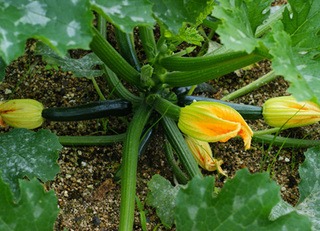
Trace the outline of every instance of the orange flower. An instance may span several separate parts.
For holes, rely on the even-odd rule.
[[[188,106],[181,108],[178,126],[182,132],[190,136],[199,140],[210,142],[225,142],[234,137],[239,135],[243,139],[245,148],[246,150],[250,148],[251,144],[251,140],[253,133],[250,128],[239,113],[234,109],[229,106],[220,103],[214,102],[206,102],[203,101],[199,102],[195,102]]]
[[[188,136],[185,139],[185,140],[194,157],[199,165],[204,169],[208,171],[214,171],[216,170],[223,175],[227,176],[223,170],[222,171],[221,165],[223,162],[222,160],[218,160],[212,157],[212,151],[208,142],[198,140]]]
[[[290,96],[283,96],[281,97],[277,97],[267,100],[263,106],[263,116],[266,123],[271,126],[276,127],[289,128],[309,125],[320,121],[320,109],[319,105],[309,101],[297,101],[294,97]]]
[[[40,102],[30,99],[16,99],[0,103],[0,126],[9,125],[13,127],[22,128],[33,129],[39,127],[43,122],[42,114],[43,106]]]

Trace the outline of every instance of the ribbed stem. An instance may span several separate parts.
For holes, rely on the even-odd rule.
[[[94,28],[93,29],[94,34],[93,39],[90,45],[91,50],[107,65],[117,76],[134,85],[139,86],[140,81],[139,72],[132,67],[111,45],[108,41],[104,39],[102,35]]]
[[[137,56],[135,49],[133,34],[129,34],[125,33],[120,30],[116,28],[115,31],[116,38],[118,43],[119,51],[122,56],[123,57],[133,66],[134,66],[136,70],[140,71],[140,63]]]
[[[139,33],[142,45],[144,49],[148,61],[150,62],[155,58],[157,51],[154,33],[153,32],[153,28],[152,28],[148,26],[140,26],[139,29]]]
[[[211,55],[198,57],[187,57],[171,56],[160,59],[160,64],[169,71],[194,71],[206,69],[211,68],[218,68],[221,64],[228,65],[233,65],[237,62],[242,62],[249,59],[251,63],[252,60],[261,59],[261,56],[253,53],[251,54],[241,51],[236,51],[232,52],[229,52],[215,55]]]
[[[180,107],[163,98],[160,95],[156,94],[152,94],[154,95],[149,95],[146,100],[149,105],[151,106],[162,115],[164,115],[173,119],[177,121],[179,119],[180,111]]]
[[[174,120],[171,119],[165,116],[162,120],[163,128],[164,126],[166,136],[179,157],[179,159],[191,178],[197,176],[198,176],[202,177],[202,173],[199,169],[198,165],[187,145],[183,137]]]
[[[222,100],[232,100],[239,97],[251,92],[255,90],[273,80],[277,77],[276,73],[274,71],[270,71],[270,72],[266,74],[258,79],[243,87],[223,97]]]
[[[136,111],[132,120],[127,130],[127,134],[125,140],[123,150],[122,163],[121,186],[121,193],[120,216],[120,224],[119,231],[129,231],[133,230],[134,214],[135,205],[136,185],[137,164],[138,160],[138,154],[140,139],[143,129],[149,118],[151,111],[146,104],[141,104]]]
[[[273,145],[284,147],[292,147],[303,148],[307,148],[320,145],[320,140],[308,140],[292,138],[283,137],[271,135],[254,135],[253,138],[254,141],[262,143],[269,143]]]
[[[119,79],[115,74],[115,73],[110,70],[107,66],[103,65],[103,67],[102,68],[105,74],[106,82],[107,80],[110,89],[118,96],[124,99],[129,101],[133,104],[135,105],[140,104],[142,99],[139,97],[133,94],[123,85]]]
[[[174,157],[174,153],[173,152],[172,147],[169,141],[165,141],[165,154],[168,162],[171,167],[173,172],[179,183],[184,184],[185,184],[188,182],[188,178],[186,175],[180,168]]]
[[[124,132],[123,134],[104,136],[59,136],[59,142],[64,146],[91,146],[96,145],[94,146],[113,144],[117,142],[122,142],[125,138],[126,134]]]
[[[236,70],[257,62],[263,59],[263,57],[259,55],[253,54],[247,54],[249,55],[242,56],[235,59],[230,59],[223,62],[219,62],[216,66],[209,68],[205,68],[195,71],[176,71],[167,73],[166,75],[161,77],[162,82],[174,87],[178,87],[195,85],[210,80],[217,78]],[[195,66],[194,64],[190,64],[188,65]],[[184,65],[187,65],[186,61]]]

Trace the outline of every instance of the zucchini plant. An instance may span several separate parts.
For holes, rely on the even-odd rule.
[[[165,135],[169,141],[166,145],[166,155],[180,183],[186,183],[192,179],[200,185],[203,177],[192,152],[184,140],[184,135],[193,136],[207,142],[225,141],[236,136],[241,136],[244,141],[246,150],[250,146],[252,136],[258,140],[271,141],[268,132],[253,132],[243,119],[263,119],[263,109],[259,106],[230,103],[226,101],[247,93],[280,75],[291,83],[289,92],[299,100],[306,100],[318,105],[320,97],[317,75],[319,68],[319,32],[320,5],[314,1],[292,1],[273,12],[275,8],[271,8],[272,0],[254,1],[245,0],[227,1],[183,1],[129,0],[120,2],[115,0],[108,1],[90,0],[69,1],[61,3],[73,13],[67,14],[60,12],[59,4],[42,0],[34,2],[13,0],[0,2],[1,16],[3,23],[0,27],[0,73],[3,80],[4,66],[22,54],[26,40],[30,38],[36,38],[46,46],[38,45],[40,54],[50,63],[61,66],[64,70],[75,71],[74,65],[67,65],[72,60],[64,55],[71,49],[85,49],[93,52],[81,67],[86,70],[91,69],[84,77],[91,78],[103,100],[71,108],[47,108],[42,111],[42,116],[48,120],[63,121],[74,121],[116,116],[133,115],[125,135],[103,139],[92,137],[98,141],[87,144],[106,143],[114,138],[124,141],[121,168],[121,189],[120,230],[132,230],[134,219],[137,165],[140,144],[144,141],[145,127],[152,127],[157,123],[164,128]],[[196,86],[214,79],[223,78],[227,74],[263,60],[269,60],[272,64],[272,71],[254,82],[251,86],[240,89],[234,94],[224,97],[224,101],[193,96],[192,93]],[[104,75],[110,88],[117,95],[117,99],[109,100],[101,92],[94,79],[97,75]],[[291,228],[295,226],[294,220],[303,221],[304,227],[311,227],[309,220],[301,214],[287,213],[278,218],[292,222]],[[138,54],[134,34],[138,35],[143,55]],[[182,209],[178,207],[179,215],[176,220],[178,228],[186,226],[181,225]],[[210,180],[205,180],[205,191],[212,196]],[[236,179],[241,183],[241,177],[248,177],[246,173],[241,172]],[[115,44],[108,40],[108,34],[112,34],[116,40]],[[272,195],[277,194],[278,188],[272,184]],[[275,227],[288,228],[278,220]],[[188,93],[179,93],[182,87],[187,87]],[[84,140],[76,138],[72,142],[81,144]],[[67,139],[59,137],[61,144],[68,143]],[[106,23],[113,26],[111,31],[106,30]],[[303,142],[309,145],[317,145],[318,142]],[[182,163],[182,169],[176,164],[178,159]],[[277,198],[268,211],[281,199]],[[210,230],[200,225],[198,230]],[[274,143],[280,137],[271,137]],[[191,123],[190,129],[182,124]],[[17,33],[11,28],[16,28],[21,33]],[[99,65],[99,71],[92,69]],[[256,176],[264,180],[266,176]],[[220,40],[213,40],[217,35]],[[210,107],[211,113],[205,111]],[[237,224],[245,221],[240,219]],[[304,34],[311,34],[307,38]]]

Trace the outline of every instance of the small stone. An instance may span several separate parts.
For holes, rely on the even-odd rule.
[[[5,95],[13,93],[12,92],[12,90],[11,90],[7,88],[6,88],[4,93]]]

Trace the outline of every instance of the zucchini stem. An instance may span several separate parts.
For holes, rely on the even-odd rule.
[[[255,90],[264,85],[274,80],[277,76],[275,72],[274,71],[270,71],[270,72],[266,74],[258,79],[243,87],[223,97],[222,100],[232,100],[244,95]]]
[[[140,140],[141,135],[144,127],[148,120],[152,110],[145,104],[143,102],[137,109],[133,117],[133,118],[128,127],[123,149],[122,163],[121,186],[121,193],[120,216],[120,224],[119,231],[125,231],[132,230],[134,221],[135,198],[136,192],[136,179],[137,169],[138,155]]]
[[[172,70],[174,68],[184,70],[184,66],[191,66],[193,69],[193,71],[175,71],[166,73],[161,79],[162,82],[169,85],[173,87],[179,87],[195,85],[210,80],[215,79],[236,70],[257,62],[263,60],[264,56],[253,53],[251,54],[243,54],[238,56],[226,58],[223,62],[217,61],[214,65],[210,65],[209,62],[204,66],[200,69],[196,66],[194,61],[198,60],[198,58],[200,62],[202,57],[197,58],[190,58],[174,57],[175,58],[179,58],[179,63],[182,59],[187,61],[181,63],[181,69],[179,64],[176,66],[172,66]],[[168,68],[171,65],[169,61],[175,60],[173,57],[170,60],[169,59],[165,62]]]
[[[202,174],[199,168],[197,163],[187,145],[183,137],[174,120],[165,116],[162,120],[162,122],[165,132],[167,138],[179,157],[179,159],[186,170],[189,176],[192,178],[196,176],[202,177]]]
[[[128,82],[138,87],[140,86],[140,73],[136,70],[120,55],[104,37],[100,34],[98,30],[93,27],[94,36],[90,44],[90,48],[116,75]]]
[[[126,133],[121,133],[123,134],[104,136],[59,136],[58,138],[61,145],[66,146],[91,146],[96,145],[94,146],[106,145],[110,144],[111,145],[117,142],[121,142],[125,139]]]

